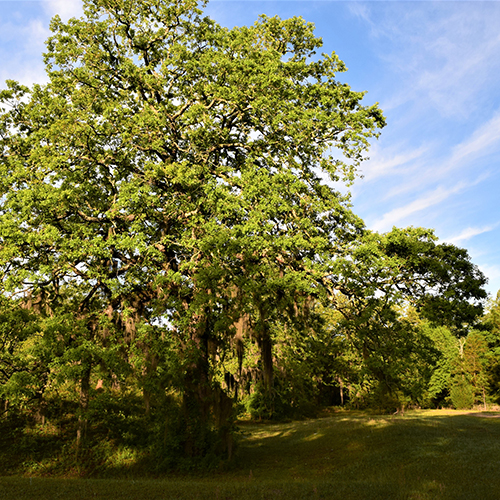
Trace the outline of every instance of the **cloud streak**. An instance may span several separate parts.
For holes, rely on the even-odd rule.
[[[484,100],[484,90],[491,86],[500,67],[500,36],[498,29],[500,18],[500,4],[476,3],[472,9],[469,2],[434,2],[426,8],[409,9],[405,2],[397,3],[391,2],[387,5],[375,3],[351,7],[352,13],[367,25],[380,60],[394,72],[394,76],[402,80],[401,91],[391,96],[389,107],[415,102],[433,109],[444,116],[467,119]],[[387,43],[400,48],[396,51],[387,51]]]
[[[486,155],[496,150],[500,150],[500,110],[497,110],[494,116],[474,131],[470,137],[453,148],[452,155],[448,162],[448,168],[452,168],[456,164],[461,165],[466,159],[470,161]]]
[[[83,13],[82,8],[82,0],[47,0],[42,3],[45,11],[51,17],[57,14],[65,21],[72,17],[79,17]]]
[[[432,186],[449,178],[452,173],[460,171],[460,176],[466,180],[468,174],[475,173],[478,162],[488,156],[500,152],[500,109],[498,109],[491,118],[474,130],[461,142],[451,147],[447,156],[439,160],[435,149],[444,148],[443,144],[432,144],[433,140],[416,149],[399,150],[395,152],[388,148],[375,149],[374,161],[370,160],[366,169],[365,180],[370,181],[382,175],[402,174],[404,182],[398,183],[386,191],[384,199],[394,198],[427,186]],[[489,174],[484,170],[483,179]],[[411,163],[411,169],[407,165]]]
[[[448,238],[443,238],[443,240],[451,244],[455,244],[461,242],[466,241],[474,237],[491,231],[497,228],[500,223],[495,224],[482,227],[469,227],[461,231],[458,235]]]
[[[371,148],[369,161],[363,165],[362,172],[364,177],[367,181],[371,181],[377,178],[398,173],[402,173],[404,166],[409,164],[422,157],[428,149],[427,145],[415,149],[403,150],[398,150],[394,151],[394,148],[380,148],[376,145]],[[408,168],[403,170],[408,173]]]
[[[35,83],[45,83],[47,79],[41,55],[45,49],[44,43],[50,33],[45,22],[41,19],[30,19],[26,24],[15,24],[15,19],[8,22],[0,24],[0,44],[9,47],[9,43],[15,43],[16,51],[18,56],[12,63],[0,66],[0,81],[2,82],[8,79],[12,79],[28,85]],[[4,60],[10,60],[11,56],[8,49],[2,47],[2,52],[0,52],[0,58]]]
[[[441,203],[453,195],[457,194],[481,182],[486,178],[483,174],[473,182],[467,182],[463,181],[456,184],[450,188],[445,188],[440,186],[421,197],[405,205],[396,208],[384,214],[379,221],[376,222],[371,226],[374,231],[385,231],[389,230],[396,224],[414,214]]]

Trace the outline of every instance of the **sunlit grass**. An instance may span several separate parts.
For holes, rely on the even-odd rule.
[[[123,448],[110,453],[102,471],[95,471],[102,479],[56,479],[8,477],[0,478],[0,498],[7,500],[70,498],[75,500],[96,498],[117,499],[289,499],[389,499],[484,500],[500,498],[500,418],[476,417],[477,412],[435,411],[413,411],[401,416],[381,416],[358,413],[340,412],[324,418],[277,424],[259,424],[242,421],[239,450],[235,462],[224,471],[202,475],[175,475],[153,479],[140,478],[141,469],[134,468],[134,462],[140,459],[132,449]],[[125,477],[129,479],[109,479],[109,477]],[[32,468],[31,475],[39,475]]]

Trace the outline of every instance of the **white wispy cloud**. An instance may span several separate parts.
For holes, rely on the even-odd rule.
[[[403,172],[408,173],[408,164],[421,157],[429,149],[425,145],[414,149],[410,147],[408,149],[396,147],[382,148],[375,144],[370,151],[370,160],[363,164],[362,171],[364,178],[368,181],[384,176]]]
[[[6,43],[12,42],[16,43],[16,52],[23,56],[30,53],[35,53],[39,50],[43,50],[44,46],[44,42],[50,32],[47,23],[44,19],[30,19],[27,23],[22,19],[12,19],[6,22],[0,22],[0,42],[2,45]]]
[[[12,55],[7,48],[0,52],[0,58],[5,62],[0,68],[0,81],[4,81],[7,79],[12,79],[28,85],[45,82],[47,79],[42,59],[42,54],[45,49],[44,43],[50,33],[47,22],[42,19],[30,19],[26,24],[22,20],[12,19],[5,23],[0,23],[0,44],[8,43],[15,43],[16,49],[16,57],[12,60]]]
[[[497,287],[498,283],[500,283],[500,265],[492,264],[487,264],[479,263],[478,266],[485,276],[489,279],[489,283],[486,285],[485,289],[491,294],[492,298],[496,297],[497,292],[500,292],[500,291]]]
[[[401,79],[400,91],[392,94],[384,103],[387,110],[408,103],[419,103],[418,110],[422,111],[422,106],[433,109],[443,115],[466,120],[484,101],[485,89],[495,84],[500,65],[500,36],[498,29],[500,18],[500,4],[493,2],[431,2],[421,2],[418,8],[408,8],[407,2],[352,4],[351,13],[365,23],[373,39],[373,47],[385,68],[390,68],[394,76]],[[388,44],[399,50],[387,50]]]
[[[470,137],[454,147],[450,158],[447,163],[447,168],[453,168],[456,164],[460,165],[465,161],[470,161],[486,155],[496,150],[500,150],[500,110],[497,110],[493,117],[484,123],[471,134]]]
[[[468,175],[475,174],[478,161],[487,156],[496,153],[500,153],[500,109],[494,113],[492,117],[473,130],[463,141],[451,146],[435,143],[434,138],[430,143],[415,149],[400,150],[395,154],[389,149],[378,150],[376,158],[381,158],[380,165],[375,162],[373,175],[369,170],[365,178],[369,180],[383,173],[387,167],[387,173],[405,172],[405,182],[398,183],[385,193],[385,199],[393,198],[426,186],[430,186],[449,178],[452,173],[460,171],[460,176],[465,179]],[[446,146],[449,150],[447,155],[438,157],[435,150],[433,155],[431,150],[439,148],[443,150]],[[402,168],[412,160],[420,160],[412,165],[412,169]],[[482,180],[488,176],[488,171],[483,171]],[[423,158],[424,153],[432,153]]]
[[[442,63],[428,67],[421,72],[414,88],[415,92],[422,92],[427,95],[431,104],[435,106],[443,115],[456,116],[466,119],[475,108],[477,104],[477,93],[492,83],[491,75],[497,71],[500,52],[500,36],[495,35],[487,39],[478,39],[477,34],[461,28],[447,26],[445,34],[427,46],[426,54],[433,54],[437,61]],[[471,43],[472,37],[476,43]]]
[[[500,97],[498,82],[500,71],[500,2],[364,2],[348,7],[358,23],[363,25],[370,39],[370,57],[377,62],[382,81],[377,80],[377,98],[386,114],[388,124],[368,164],[363,167],[366,175],[362,186],[356,186],[356,198],[364,211],[363,216],[372,228],[379,231],[390,230],[392,226],[425,226],[431,223],[439,235],[449,235],[444,241],[470,247],[473,260],[490,280],[487,289],[493,294],[500,286],[500,271],[498,247],[500,213],[495,192],[500,155]]]
[[[43,7],[46,13],[51,16],[58,15],[65,21],[72,17],[80,17],[83,11],[82,8],[82,0],[47,0],[43,2]]]
[[[448,243],[454,244],[468,240],[478,235],[486,233],[491,231],[498,227],[499,223],[495,224],[481,227],[469,227],[464,229],[458,234],[454,236],[447,238],[443,238],[443,242],[444,241]]]
[[[5,20],[0,19],[0,59],[3,63],[0,67],[0,83],[10,78],[27,85],[35,83],[46,83],[48,79],[43,62],[42,55],[45,50],[45,42],[51,34],[49,27],[50,19],[58,13],[64,21],[74,16],[80,16],[82,12],[82,0],[43,0],[38,3],[41,8],[35,15],[27,19],[25,14],[21,9],[17,14]],[[12,57],[12,51],[3,47],[9,44],[15,44],[15,57]]]
[[[425,194],[413,201],[405,205],[396,208],[386,213],[370,227],[376,231],[385,231],[389,230],[403,220],[416,213],[440,204],[453,195],[455,195],[483,181],[486,177],[482,175],[472,182],[468,181],[462,181],[449,188],[440,186]]]

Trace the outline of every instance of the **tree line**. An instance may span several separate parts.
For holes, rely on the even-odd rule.
[[[0,270],[1,274],[0,373],[4,416],[21,413],[37,420],[70,418],[77,453],[98,426],[108,429],[110,439],[127,436],[138,446],[149,447],[166,465],[177,458],[232,454],[236,418],[243,410],[264,419],[314,414],[322,405],[401,407],[410,404],[468,404],[496,397],[498,386],[498,303],[483,317],[486,279],[463,249],[439,242],[431,229],[395,228],[384,235],[370,231],[352,210],[346,189],[355,179],[370,144],[386,123],[378,104],[364,105],[364,94],[337,80],[346,67],[335,53],[316,55],[323,42],[305,20],[261,16],[253,26],[226,29],[205,16],[195,0],[84,0],[84,16],[64,22],[54,17],[44,59],[49,83],[29,88],[9,79],[0,95]]]

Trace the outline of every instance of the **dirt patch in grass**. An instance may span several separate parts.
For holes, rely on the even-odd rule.
[[[470,416],[486,418],[500,418],[500,413],[496,412],[477,412],[473,413],[469,413],[466,415]]]

